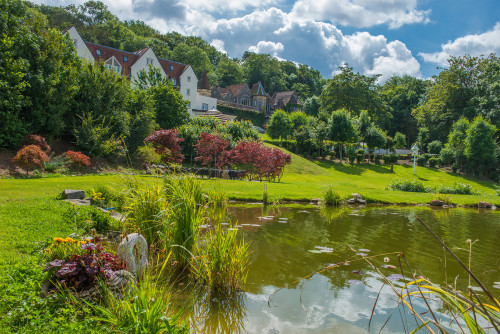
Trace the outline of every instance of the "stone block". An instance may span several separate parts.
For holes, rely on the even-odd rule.
[[[62,193],[63,200],[64,199],[84,199],[85,197],[85,191],[83,190],[77,190],[65,189]]]

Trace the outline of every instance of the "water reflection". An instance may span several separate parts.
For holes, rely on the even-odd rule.
[[[212,333],[238,332],[261,333],[367,333],[368,323],[375,300],[380,291],[372,322],[371,332],[377,332],[392,313],[391,319],[382,333],[407,333],[416,327],[413,317],[401,310],[394,311],[396,295],[384,282],[381,274],[392,278],[395,285],[401,287],[406,281],[395,275],[401,274],[396,252],[403,252],[407,258],[412,270],[405,267],[404,276],[422,275],[439,284],[457,282],[458,288],[464,289],[468,283],[465,274],[458,264],[445,257],[443,250],[435,240],[413,217],[419,215],[452,249],[465,248],[467,239],[480,241],[474,245],[472,269],[489,288],[500,280],[500,260],[497,254],[497,241],[500,237],[500,212],[459,209],[433,209],[425,207],[362,207],[346,208],[288,207],[237,206],[228,208],[230,217],[237,221],[247,240],[251,241],[251,262],[244,294],[235,305],[205,296],[193,313],[202,315],[199,323],[201,332]],[[371,256],[380,255],[369,260],[380,273],[363,260],[361,253]],[[458,256],[467,263],[468,252],[457,250]],[[347,260],[351,263],[324,270],[324,268]],[[426,310],[421,301],[415,300],[416,306],[421,311]],[[281,287],[285,287],[272,296],[270,308],[268,302],[270,296]],[[493,290],[495,296],[500,297],[500,290]]]

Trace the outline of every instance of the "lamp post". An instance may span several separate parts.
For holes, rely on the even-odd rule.
[[[411,149],[411,153],[412,153],[414,159],[413,160],[413,175],[415,175],[415,169],[416,157],[417,157],[419,152],[419,148],[418,148],[417,144],[414,144]]]

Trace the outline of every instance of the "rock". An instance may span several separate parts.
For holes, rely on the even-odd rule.
[[[355,198],[351,198],[346,201],[348,205],[349,204],[355,204],[356,203],[356,199]]]
[[[85,191],[83,190],[77,190],[65,189],[62,193],[63,200],[64,199],[81,199],[81,200],[85,199]]]
[[[439,200],[437,199],[433,199],[435,200],[431,200],[430,205],[433,206],[443,206],[445,204],[444,201]]]
[[[320,198],[313,198],[312,200],[311,198],[311,203],[314,204],[318,204],[322,201],[321,200]]]
[[[356,202],[360,204],[367,204],[367,201],[363,199],[356,199]]]
[[[478,208],[491,208],[492,206],[492,204],[488,202],[482,201],[481,200],[478,204]]]
[[[352,197],[356,199],[357,200],[362,200],[362,196],[358,193],[352,193],[352,195],[351,193]]]

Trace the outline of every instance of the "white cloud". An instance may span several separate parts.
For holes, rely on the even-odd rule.
[[[446,67],[449,56],[461,56],[467,54],[473,56],[488,55],[491,53],[500,53],[500,22],[497,22],[493,29],[482,34],[468,35],[458,38],[454,41],[449,41],[448,43],[441,45],[441,51],[433,53],[419,53],[419,55],[423,57],[424,61],[438,64]]]
[[[280,42],[274,43],[276,42],[266,41],[259,41],[257,45],[255,46],[250,46],[248,50],[251,52],[258,53],[262,53],[269,54],[276,57],[278,54],[284,51],[284,47],[282,43]]]
[[[268,7],[278,2],[274,0],[240,0],[236,1],[232,0],[184,0],[183,2],[190,8],[196,9],[201,11],[216,12],[220,14],[222,12],[233,12],[244,11],[250,8],[263,8]]]
[[[296,19],[311,19],[319,21],[328,21],[346,26],[363,27],[369,27],[382,24],[388,24],[391,29],[398,28],[406,24],[421,23],[425,23],[429,22],[430,10],[417,10],[417,0],[300,0],[295,3],[291,12],[291,16]]]
[[[218,39],[214,39],[210,44],[217,50],[222,53],[227,54],[227,52],[224,48],[225,41]]]

